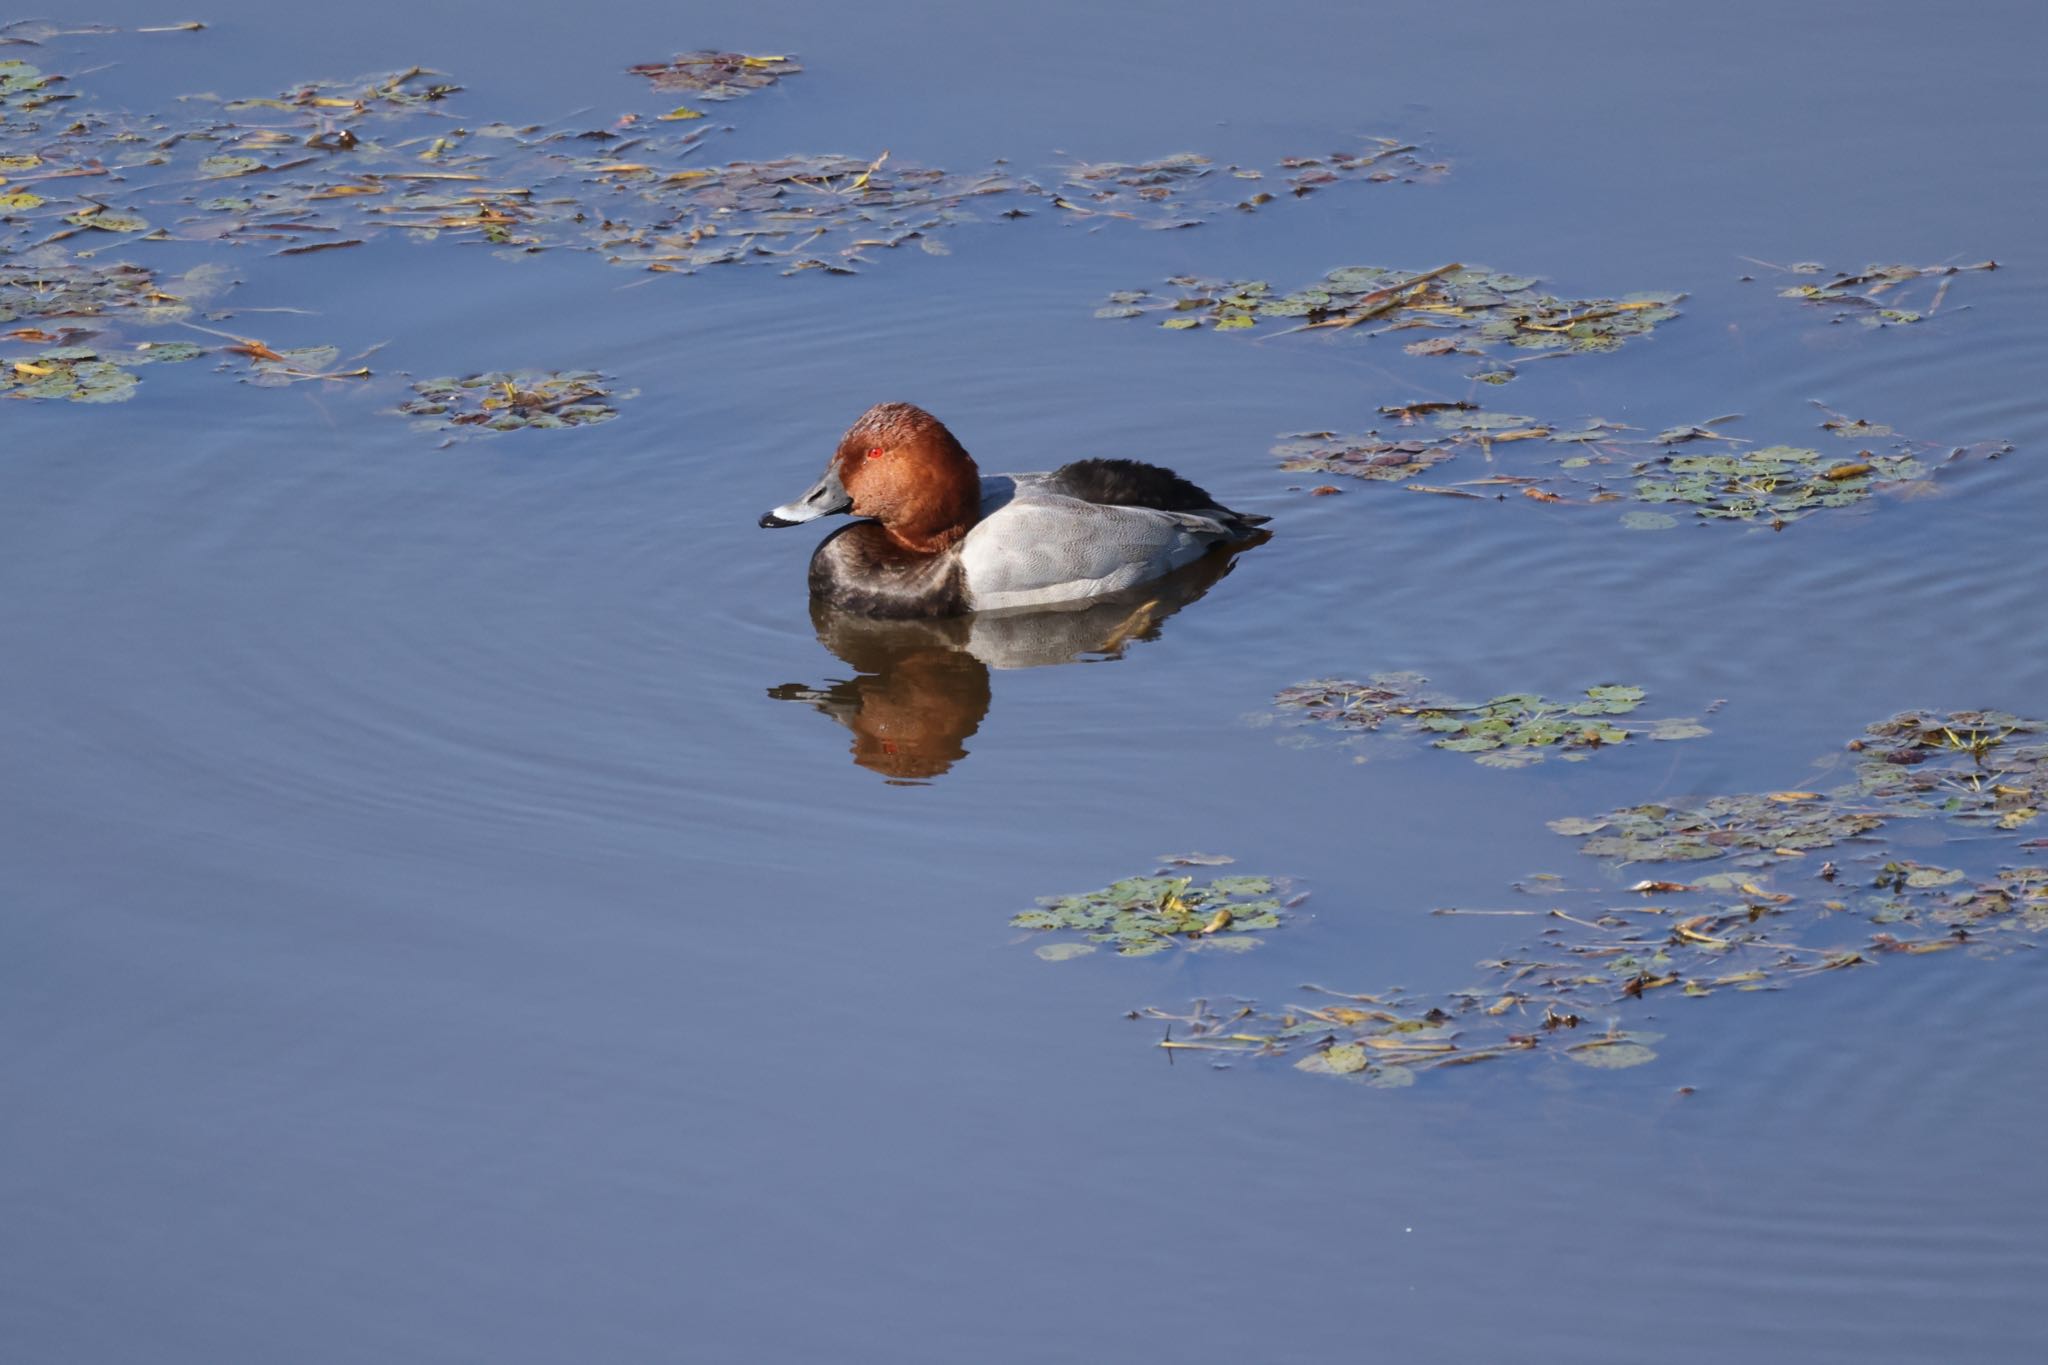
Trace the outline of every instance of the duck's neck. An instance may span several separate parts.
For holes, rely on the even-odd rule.
[[[972,528],[972,519],[929,532],[920,532],[893,525],[885,525],[884,530],[892,543],[906,552],[919,555],[937,555],[958,544]]]
[[[962,541],[980,517],[981,485],[978,469],[971,457],[954,441],[950,459],[936,463],[919,482],[914,493],[882,520],[891,543],[912,554],[939,554]]]

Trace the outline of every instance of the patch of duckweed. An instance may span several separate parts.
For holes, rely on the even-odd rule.
[[[1681,294],[1634,294],[1618,298],[1566,298],[1538,290],[1539,279],[1453,263],[1420,272],[1372,266],[1343,266],[1303,289],[1280,295],[1268,281],[1172,277],[1168,282],[1179,290],[1170,296],[1139,290],[1114,293],[1096,316],[1129,318],[1155,316],[1168,329],[1247,330],[1269,321],[1286,323],[1289,331],[1348,330],[1373,323],[1369,335],[1429,333],[1408,347],[1414,354],[1483,354],[1498,346],[1533,351],[1609,351],[1677,316]]]
[[[1282,716],[1294,715],[1353,740],[1376,735],[1429,736],[1434,747],[1471,755],[1484,766],[1522,768],[1551,756],[1578,762],[1639,735],[1668,740],[1697,738],[1710,731],[1693,719],[1640,722],[1628,729],[1617,718],[1636,712],[1647,696],[1643,688],[1626,685],[1594,685],[1578,699],[1557,702],[1533,693],[1506,694],[1479,703],[1462,703],[1430,695],[1424,677],[1410,673],[1375,674],[1367,680],[1319,679],[1284,689],[1275,697]]]
[[[416,425],[425,430],[504,432],[523,429],[558,429],[606,422],[617,416],[615,400],[637,396],[637,391],[613,394],[606,377],[594,371],[552,372],[493,372],[418,381],[411,386],[417,396],[399,405],[398,412],[420,419]]]
[[[1285,878],[1226,874],[1198,883],[1192,875],[1154,875],[1126,878],[1098,891],[1040,899],[1039,908],[1015,915],[1010,923],[1017,928],[1063,936],[1034,950],[1047,960],[1064,960],[1102,948],[1124,956],[1144,956],[1171,950],[1243,950],[1258,946],[1258,934],[1281,927],[1288,917]]]
[[[1838,320],[1852,320],[1867,326],[1903,325],[1924,321],[1940,310],[1957,275],[1997,270],[1997,262],[1988,260],[1964,265],[1913,266],[1898,264],[1868,266],[1858,271],[1831,271],[1819,263],[1808,262],[1773,268],[1787,274],[1813,277],[1811,281],[1782,287],[1779,296],[1833,309]]]
[[[190,360],[204,353],[199,346],[181,341],[122,348],[79,345],[49,348],[30,355],[0,361],[0,399],[55,400],[85,403],[108,403],[131,399],[140,381],[134,369],[146,365]]]

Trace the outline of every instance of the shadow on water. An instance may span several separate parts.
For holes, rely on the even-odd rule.
[[[810,614],[820,642],[856,672],[852,677],[815,686],[793,682],[767,689],[771,698],[808,703],[852,732],[852,761],[898,784],[923,782],[942,775],[969,754],[966,741],[976,733],[992,702],[991,671],[1116,660],[1135,642],[1158,639],[1166,620],[1203,596],[1234,567],[1235,552],[1220,549],[1166,577],[1127,591],[1064,606],[923,620],[884,620],[851,613],[814,596]]]

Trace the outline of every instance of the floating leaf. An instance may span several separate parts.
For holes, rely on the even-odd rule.
[[[1100,891],[1041,899],[1039,908],[1012,916],[1013,928],[1082,934],[1081,943],[1112,946],[1120,956],[1141,956],[1173,948],[1192,948],[1232,942],[1282,925],[1285,918],[1279,896],[1280,886],[1274,877],[1218,876],[1201,886],[1187,875],[1129,877]]]
[[[783,55],[752,55],[730,52],[698,51],[682,53],[666,62],[640,64],[629,68],[630,73],[648,78],[657,91],[689,91],[706,100],[729,100],[776,83],[785,76],[799,73],[804,69],[794,57]]]
[[[138,214],[94,206],[66,216],[66,221],[77,226],[115,233],[135,233],[148,231],[150,225],[147,220]]]
[[[411,386],[418,396],[399,405],[398,412],[421,419],[421,425],[430,430],[473,429],[502,432],[527,428],[561,428],[606,422],[618,415],[612,401],[615,396],[606,387],[607,377],[593,371],[555,372],[493,372],[421,381]]]
[[[1569,1059],[1582,1065],[1603,1069],[1624,1069],[1644,1064],[1656,1059],[1658,1054],[1652,1049],[1638,1042],[1630,1041],[1625,1034],[1582,1043],[1566,1049],[1565,1054]]]
[[[1678,294],[1638,294],[1622,298],[1570,299],[1534,292],[1534,279],[1454,263],[1419,272],[1367,266],[1343,267],[1291,294],[1276,295],[1269,282],[1178,277],[1169,281],[1184,292],[1163,298],[1146,291],[1124,291],[1124,303],[1144,311],[1202,311],[1213,319],[1229,315],[1256,320],[1295,320],[1294,330],[1348,330],[1369,322],[1384,330],[1422,329],[1458,333],[1456,350],[1477,354],[1496,344],[1531,350],[1606,351],[1677,316]]]
[[[1916,323],[1938,311],[1957,275],[1998,270],[1997,262],[1988,260],[1972,264],[1919,267],[1898,264],[1868,266],[1861,270],[1838,272],[1825,282],[1796,284],[1780,290],[1780,296],[1834,309],[1837,317],[1852,317],[1871,326]],[[1926,298],[1924,310],[1897,307],[1902,297]],[[1815,274],[1824,272],[1808,263],[1792,267],[1790,273]]]
[[[1365,1071],[1369,1063],[1367,1052],[1362,1046],[1355,1044],[1339,1044],[1307,1055],[1294,1064],[1297,1069],[1320,1074],[1347,1075]]]
[[[200,353],[198,348],[189,346],[183,351],[167,354],[164,348],[136,348],[73,346],[46,349],[29,355],[0,360],[0,399],[65,401],[88,404],[100,404],[126,401],[134,396],[140,380],[133,370],[134,366],[189,358]]]
[[[1272,448],[1284,471],[1344,475],[1369,481],[1399,483],[1413,491],[1480,496],[1474,489],[1548,503],[1593,504],[1626,501],[1672,509],[1635,508],[1621,513],[1620,523],[1630,530],[1664,530],[1681,524],[1675,512],[1687,508],[1696,519],[1785,525],[1821,510],[1850,507],[1883,490],[1929,491],[1929,479],[1967,457],[1997,459],[2012,447],[1996,442],[1962,448],[1900,438],[1846,461],[1809,447],[1779,445],[1743,450],[1743,440],[1712,430],[1731,418],[1663,432],[1653,440],[1630,436],[1626,427],[1600,420],[1563,425],[1517,414],[1482,411],[1471,402],[1410,404],[1381,410],[1397,424],[1391,430],[1349,435],[1326,431],[1295,434]],[[1410,481],[1446,462],[1471,453],[1485,462],[1483,476],[1445,487]],[[1699,437],[1712,436],[1711,453],[1681,454]],[[1198,311],[1171,314],[1165,325],[1190,326]],[[1662,453],[1646,453],[1642,447],[1664,445]]]
[[[222,154],[203,158],[198,164],[198,172],[206,178],[231,178],[249,174],[267,169],[261,161],[253,157],[238,155]]]
[[[1320,679],[1285,689],[1275,698],[1283,713],[1300,712],[1305,719],[1351,734],[1369,734],[1390,729],[1409,734],[1428,734],[1435,747],[1475,755],[1485,766],[1518,767],[1541,761],[1548,752],[1576,758],[1628,741],[1632,732],[1605,718],[1636,711],[1647,693],[1641,687],[1606,684],[1589,688],[1580,700],[1559,703],[1532,693],[1507,694],[1482,703],[1457,703],[1429,695],[1420,676],[1383,674],[1366,680]]]

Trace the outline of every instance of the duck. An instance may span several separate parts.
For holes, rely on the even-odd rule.
[[[811,556],[808,578],[813,597],[855,614],[899,620],[1082,604],[1160,578],[1215,551],[1230,554],[1269,539],[1266,516],[1232,511],[1200,487],[1164,467],[1128,459],[1082,459],[1043,473],[983,475],[963,445],[937,417],[912,403],[890,402],[871,407],[846,431],[817,484],[802,496],[759,517],[761,528],[784,528],[847,512],[861,519],[825,538]]]

